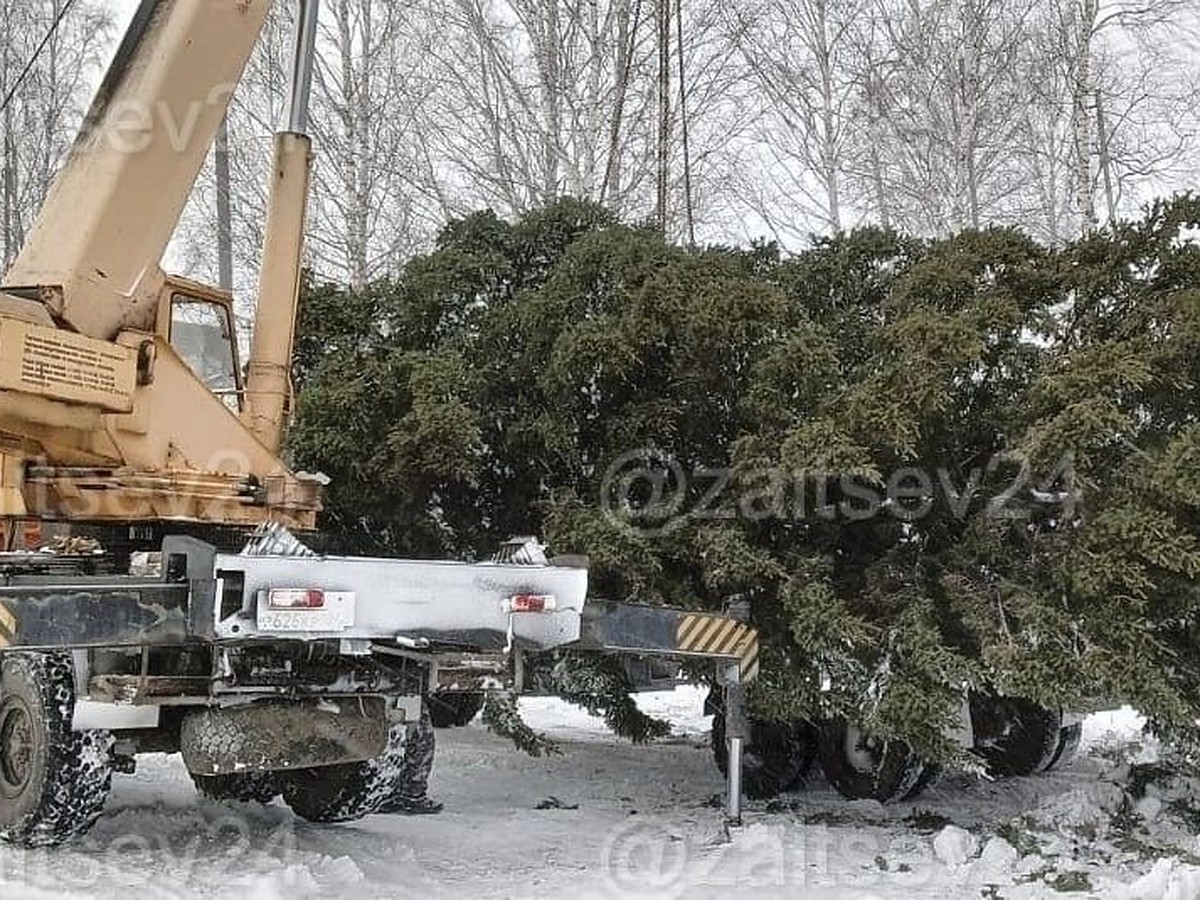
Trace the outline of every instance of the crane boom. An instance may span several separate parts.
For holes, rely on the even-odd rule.
[[[272,0],[143,0],[68,158],[4,283],[10,288],[56,286],[62,293],[51,302],[51,314],[73,331],[110,342],[125,328],[153,332],[164,278],[160,264],[270,11]]]

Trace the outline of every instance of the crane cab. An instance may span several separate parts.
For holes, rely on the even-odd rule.
[[[197,377],[230,411],[240,415],[243,407],[244,387],[233,299],[229,293],[198,282],[172,276],[165,283],[158,314],[157,330]]]

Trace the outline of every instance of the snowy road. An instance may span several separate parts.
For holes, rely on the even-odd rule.
[[[1189,785],[1150,790],[1135,806],[1128,798],[1129,763],[1153,758],[1154,747],[1142,745],[1135,717],[1125,712],[1092,717],[1087,723],[1084,754],[1068,769],[1052,776],[989,784],[950,776],[912,803],[886,807],[842,801],[816,774],[807,790],[770,807],[752,803],[746,826],[723,841],[720,810],[708,805],[722,786],[707,749],[698,691],[646,697],[646,708],[675,722],[681,737],[649,747],[633,747],[608,737],[599,722],[554,700],[526,701],[528,718],[563,742],[564,756],[531,760],[477,726],[442,732],[433,792],[448,805],[442,816],[418,818],[375,817],[354,825],[319,827],[296,821],[282,804],[266,808],[198,801],[179,762],[161,756],[144,759],[136,776],[118,778],[109,811],[86,840],[68,849],[32,853],[0,848],[0,897],[10,900],[71,896],[109,898],[501,897],[760,897],[783,893],[803,898],[1009,898],[1077,896],[1187,900],[1200,897],[1200,841],[1196,839]]]

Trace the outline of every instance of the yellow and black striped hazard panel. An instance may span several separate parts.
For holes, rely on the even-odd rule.
[[[749,625],[727,617],[707,614],[688,614],[680,616],[677,632],[677,647],[682,652],[738,658],[742,683],[748,683],[757,676],[759,665],[759,644],[757,630]]]
[[[15,615],[2,603],[0,603],[0,650],[12,645],[16,638],[18,625]]]

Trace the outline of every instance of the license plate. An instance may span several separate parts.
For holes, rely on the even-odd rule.
[[[267,591],[260,591],[258,595],[257,627],[260,632],[267,632],[296,634],[301,633],[324,634],[341,632],[353,628],[355,621],[355,594],[351,592],[325,592],[325,606],[319,609],[300,609],[288,610],[274,609],[269,604]]]

